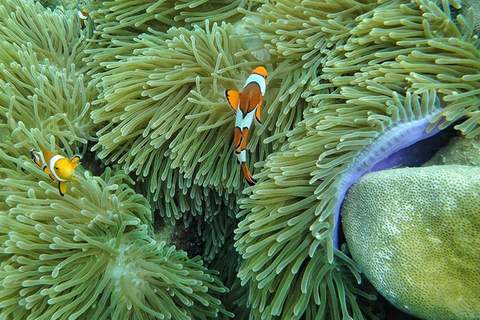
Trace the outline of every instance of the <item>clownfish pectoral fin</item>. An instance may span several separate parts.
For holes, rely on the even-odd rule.
[[[239,92],[238,92],[234,90],[226,90],[225,92],[225,96],[230,107],[231,107],[235,114],[237,113],[237,111],[239,103],[240,96]]]
[[[81,181],[79,179],[73,176],[72,177],[70,180],[77,181]]]
[[[241,143],[242,145],[243,135],[241,130],[239,127],[235,127],[234,132],[234,140],[235,152],[236,154],[240,153],[241,150],[240,149]]]
[[[245,178],[248,184],[251,186],[255,185],[257,181],[254,179],[247,166],[245,162],[242,162],[241,165],[242,170]]]
[[[75,155],[71,158],[70,163],[72,164],[73,168],[76,168],[81,160],[83,158],[79,155]]]
[[[262,125],[261,117],[260,112],[260,104],[256,109],[255,113],[255,117],[256,121],[259,125]]]
[[[67,190],[67,182],[65,181],[59,181],[58,188],[61,196],[63,197],[65,194]]]

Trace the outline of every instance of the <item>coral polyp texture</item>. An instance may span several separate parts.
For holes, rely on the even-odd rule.
[[[425,166],[432,165],[446,165],[459,164],[469,166],[473,166],[480,167],[480,136],[477,136],[473,139],[467,139],[463,136],[459,136],[451,139],[449,143],[438,151],[429,161],[424,164]]]
[[[375,287],[391,302],[399,308],[422,319],[477,319],[480,315],[480,248],[478,244],[480,233],[480,201],[478,195],[480,191],[480,167],[453,165],[445,165],[420,168],[407,168],[381,171],[368,174],[355,183],[349,191],[342,208],[342,223],[352,256]]]

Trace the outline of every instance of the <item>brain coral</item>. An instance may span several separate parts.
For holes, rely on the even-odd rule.
[[[351,187],[342,207],[342,218],[343,228],[352,256],[378,291],[397,307],[423,319],[479,319],[480,312],[480,168],[476,167],[455,165],[387,170],[367,174]]]

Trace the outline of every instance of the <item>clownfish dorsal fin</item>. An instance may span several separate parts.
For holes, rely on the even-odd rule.
[[[70,162],[73,168],[76,168],[77,167],[79,163],[82,158],[80,155],[75,155],[71,158]]]
[[[231,107],[235,114],[237,113],[237,111],[239,104],[240,95],[238,91],[232,90],[226,90],[225,92],[225,96],[230,107]]]
[[[40,149],[42,153],[43,157],[46,163],[44,164],[48,164],[50,161],[50,160],[56,153],[53,152],[46,149],[42,146],[40,146]]]

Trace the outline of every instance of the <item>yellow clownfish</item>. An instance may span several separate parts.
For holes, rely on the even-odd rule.
[[[254,118],[261,125],[260,109],[263,101],[263,97],[265,93],[267,81],[267,72],[265,68],[261,66],[254,69],[246,81],[241,92],[233,90],[226,90],[225,95],[228,103],[236,115],[235,124],[234,136],[235,154],[241,166],[245,179],[249,185],[254,185],[256,182],[246,165],[246,154],[247,136]]]
[[[31,150],[32,155],[34,160],[36,164],[42,168],[44,172],[48,174],[54,182],[59,181],[58,188],[61,195],[63,197],[67,190],[67,181],[71,180],[78,181],[80,180],[73,176],[74,170],[78,165],[81,159],[82,158],[78,155],[73,156],[71,160],[56,153],[46,150],[42,147],[40,147],[41,151]]]

